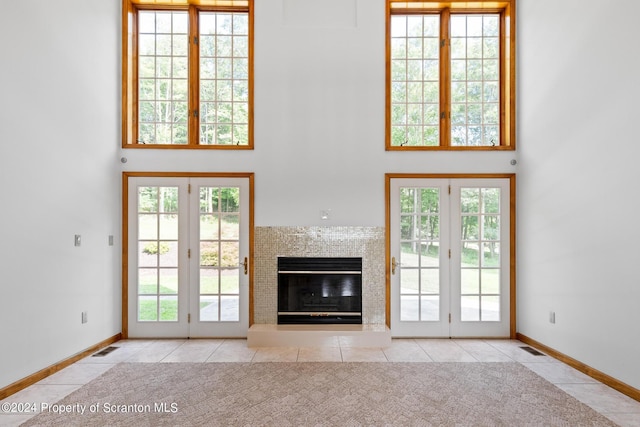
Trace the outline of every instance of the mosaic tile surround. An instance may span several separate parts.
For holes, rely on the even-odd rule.
[[[363,324],[385,325],[385,244],[384,227],[256,227],[254,236],[255,254],[253,299],[254,303],[254,324],[277,324],[277,258],[281,256],[289,257],[296,256],[323,257],[363,257],[362,275],[362,295]]]

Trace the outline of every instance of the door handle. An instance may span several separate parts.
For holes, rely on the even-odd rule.
[[[247,275],[248,273],[248,258],[246,257],[244,257],[244,260],[242,264],[244,268],[244,274]]]

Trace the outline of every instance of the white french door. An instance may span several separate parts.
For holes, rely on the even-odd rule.
[[[245,337],[248,329],[249,271],[249,179],[242,177],[189,178],[185,177],[129,177],[128,183],[128,337]]]
[[[510,332],[510,183],[509,178],[466,179],[390,178],[390,208],[391,300],[391,330],[394,337],[508,337]]]

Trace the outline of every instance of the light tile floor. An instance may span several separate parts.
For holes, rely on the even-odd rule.
[[[494,362],[519,362],[563,390],[623,427],[640,427],[640,403],[606,386],[549,356],[535,356],[521,349],[525,344],[512,340],[459,340],[437,339],[394,339],[391,348],[356,348],[338,340],[335,345],[313,348],[247,348],[246,340],[204,339],[200,340],[126,340],[115,343],[117,350],[103,357],[87,357],[47,378],[7,398],[0,403],[44,403],[53,404],[121,362],[153,363],[158,362],[174,363],[187,362],[207,363],[224,362],[315,362],[319,361],[342,362]],[[34,415],[7,413],[0,409],[0,426],[18,426]]]

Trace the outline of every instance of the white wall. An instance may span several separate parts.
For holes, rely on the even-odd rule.
[[[120,332],[120,218],[120,182],[117,166],[119,135],[119,3],[115,1],[50,0],[27,0],[3,3],[0,18],[0,180],[2,187],[0,202],[0,388],[16,381]],[[81,234],[81,247],[74,247],[74,234]],[[81,324],[81,311],[88,311],[88,323]],[[116,246],[108,246],[109,234],[115,235]]]
[[[614,4],[592,0],[518,0],[519,160],[518,209],[518,331],[635,387],[640,389],[640,339],[640,282],[638,268],[640,257],[640,229],[637,225],[638,195],[640,144],[637,130],[640,93],[638,79],[640,30],[636,18],[640,12],[640,1],[620,0]],[[548,322],[550,310],[556,312],[556,324]]]
[[[518,20],[519,148],[517,153],[384,152],[384,0],[339,0],[347,16],[326,13],[337,0],[257,0],[255,30],[255,151],[125,150],[119,148],[120,32],[119,0],[24,0],[3,5],[0,23],[3,63],[0,72],[0,174],[4,185],[0,223],[1,271],[0,321],[4,345],[0,357],[0,388],[120,331],[119,246],[120,206],[120,171],[247,171],[256,173],[256,226],[335,225],[384,226],[384,172],[518,172],[519,331],[636,387],[640,387],[636,360],[640,360],[637,337],[639,289],[633,266],[639,251],[632,205],[637,171],[632,163],[639,151],[632,128],[639,88],[632,76],[637,73],[638,51],[633,42],[640,34],[631,17],[640,12],[636,0],[622,0],[611,10],[596,0],[519,0]],[[332,221],[320,221],[319,209],[332,209]],[[90,323],[80,325],[80,311],[89,310]],[[73,248],[73,234],[82,234],[83,246]],[[549,309],[557,312],[557,324],[547,322]],[[117,246],[107,247],[107,234],[115,234]],[[508,162],[517,157],[521,162],[515,167]]]
[[[384,152],[385,0],[256,0],[255,7],[255,150],[249,152],[209,151],[203,153],[138,150],[121,150],[128,162],[122,166],[128,170],[252,171],[256,173],[256,226],[297,226],[325,225],[384,226],[384,173],[389,172],[515,172],[509,162],[515,153],[448,153]],[[320,209],[331,209],[332,219],[326,222],[320,219]],[[333,14],[337,3],[345,14]]]

